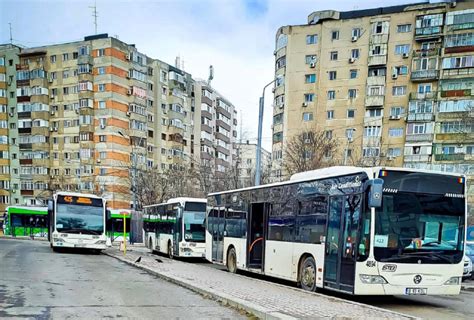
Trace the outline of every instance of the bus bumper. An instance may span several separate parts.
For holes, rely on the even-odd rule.
[[[356,287],[355,294],[370,295],[390,295],[401,296],[424,295],[460,295],[461,286],[460,284],[454,285],[450,285],[446,284],[442,285],[412,285],[404,286],[400,285],[384,284],[364,284],[358,283]]]
[[[75,241],[66,240],[63,238],[53,238],[52,243],[51,241],[52,247],[59,248],[81,248],[86,249],[105,250],[107,247],[107,241],[102,239],[98,239],[78,241],[75,238]]]
[[[205,246],[203,246],[199,245],[199,246],[191,244],[183,243],[185,244],[180,244],[179,252],[179,256],[185,257],[196,258],[205,258]]]

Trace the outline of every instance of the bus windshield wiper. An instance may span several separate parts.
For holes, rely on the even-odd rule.
[[[442,260],[446,262],[453,263],[452,259],[448,258],[448,257],[438,253],[430,251],[431,252],[422,252],[406,253],[399,255],[398,255],[383,259],[381,259],[381,262],[387,262],[399,260],[403,260],[413,258],[435,258],[439,260]]]

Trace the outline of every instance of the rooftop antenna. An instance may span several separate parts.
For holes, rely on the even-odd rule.
[[[181,60],[179,54],[177,57],[176,55],[175,62],[175,67],[179,69],[180,67],[181,62],[179,61]]]
[[[214,75],[214,69],[212,65],[209,66],[209,72],[208,83],[209,87],[211,84],[212,79],[213,81]]]
[[[96,35],[97,33],[97,22],[98,14],[97,10],[96,1],[94,1],[94,6],[89,6],[89,8],[93,9],[92,17],[94,17],[95,33]]]
[[[9,24],[10,38],[10,43],[11,45],[13,41],[12,36],[12,27],[10,22]]]

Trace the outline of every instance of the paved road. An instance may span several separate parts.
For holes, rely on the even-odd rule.
[[[0,318],[11,317],[24,317],[40,319],[55,318],[59,319],[72,318],[86,318],[91,319],[111,317],[140,318],[183,319],[210,318],[223,319],[247,318],[233,309],[230,309],[183,288],[159,279],[140,270],[103,255],[68,253],[52,253],[47,242],[0,239]]]

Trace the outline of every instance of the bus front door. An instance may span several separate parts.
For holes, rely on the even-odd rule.
[[[225,209],[213,209],[211,215],[212,213],[212,223],[211,220],[209,221],[212,235],[212,260],[218,262],[223,262],[223,249],[224,229],[225,217],[224,219]]]
[[[349,196],[338,196],[330,198],[330,204],[327,231],[325,254],[324,279],[324,286],[335,289],[352,293],[353,291],[355,272],[355,250],[356,236],[358,225],[360,209],[360,195],[351,195]]]
[[[265,203],[252,203],[250,211],[249,228],[248,227],[249,233],[247,236],[247,244],[248,248],[247,263],[248,267],[258,269],[264,269],[265,243],[265,236],[266,232],[265,228],[268,215],[269,204]]]

